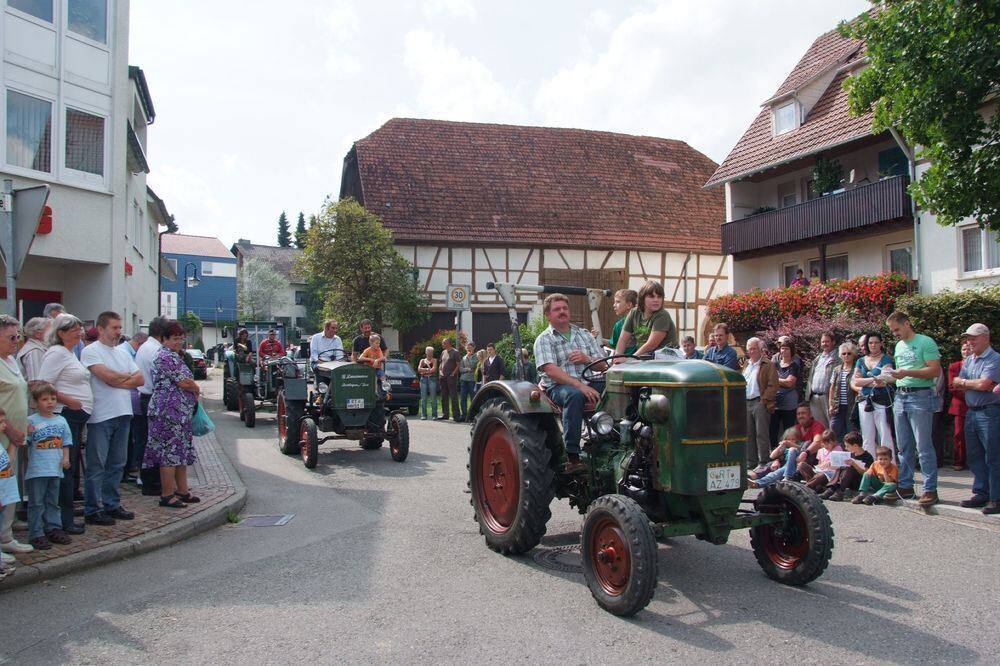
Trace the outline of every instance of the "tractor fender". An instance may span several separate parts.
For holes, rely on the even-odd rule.
[[[554,410],[551,404],[544,395],[538,385],[525,381],[501,380],[487,383],[480,389],[474,397],[468,413],[470,420],[474,417],[486,402],[497,397],[502,398],[509,402],[516,413],[521,414],[553,414]],[[538,399],[532,399],[532,393],[538,395]]]

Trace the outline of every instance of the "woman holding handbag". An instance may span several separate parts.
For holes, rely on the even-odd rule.
[[[187,467],[197,461],[192,439],[192,422],[201,390],[182,358],[186,335],[185,329],[176,321],[169,321],[164,328],[164,342],[152,364],[153,390],[148,409],[149,434],[143,462],[144,467],[159,466],[162,491],[159,505],[166,508],[184,508],[190,503],[200,502],[200,498],[191,494],[188,482]]]
[[[854,374],[851,385],[858,393],[859,414],[863,440],[863,448],[875,457],[876,448],[883,445],[891,450],[893,462],[897,462],[897,455],[893,437],[889,422],[892,402],[891,389],[882,376],[884,369],[893,367],[893,358],[884,351],[883,341],[880,333],[869,333],[861,350],[865,355],[856,362]]]

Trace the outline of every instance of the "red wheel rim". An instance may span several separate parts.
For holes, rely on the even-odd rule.
[[[309,420],[303,420],[300,429],[300,453],[304,462],[308,462],[310,454],[311,440],[309,429]]]
[[[602,518],[591,532],[588,552],[596,580],[607,594],[617,597],[623,593],[628,583],[631,572],[631,559],[626,537],[620,526],[611,518]]]
[[[782,512],[786,514],[788,520],[783,524],[769,524],[762,527],[763,544],[764,550],[771,562],[776,566],[782,569],[789,570],[793,569],[808,555],[810,548],[807,525],[804,517],[794,504],[785,500],[778,508]]]
[[[481,514],[490,530],[496,533],[506,532],[513,523],[517,513],[520,490],[520,472],[517,456],[517,450],[509,431],[502,422],[495,422],[489,425],[479,456],[477,480],[477,498]]]
[[[287,430],[285,407],[283,396],[278,398],[276,410],[277,414],[277,421],[279,433],[279,437],[284,441]]]

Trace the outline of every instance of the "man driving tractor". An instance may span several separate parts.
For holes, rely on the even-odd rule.
[[[549,398],[562,409],[563,434],[568,461],[563,469],[566,474],[578,474],[586,471],[587,467],[580,459],[580,445],[584,406],[587,402],[593,404],[600,400],[600,392],[583,380],[582,371],[590,364],[605,357],[597,341],[588,331],[570,323],[570,306],[566,295],[554,293],[546,297],[543,303],[543,311],[550,325],[535,339],[534,354],[539,372],[539,384]]]
[[[258,351],[258,362],[262,367],[268,358],[273,358],[280,357],[285,355],[285,351],[283,345],[277,338],[277,333],[273,328],[268,330],[267,338],[260,343]]]

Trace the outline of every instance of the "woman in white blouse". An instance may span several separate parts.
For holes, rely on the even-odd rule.
[[[84,530],[83,523],[74,523],[74,496],[79,486],[79,466],[83,428],[93,409],[93,395],[90,382],[90,372],[76,357],[73,350],[80,341],[83,333],[82,322],[75,316],[63,313],[54,319],[47,337],[50,346],[45,353],[38,379],[52,383],[56,387],[58,401],[55,412],[63,414],[71,430],[75,446],[69,447],[71,467],[62,478],[60,489],[60,505],[64,532],[68,534],[81,534]]]

